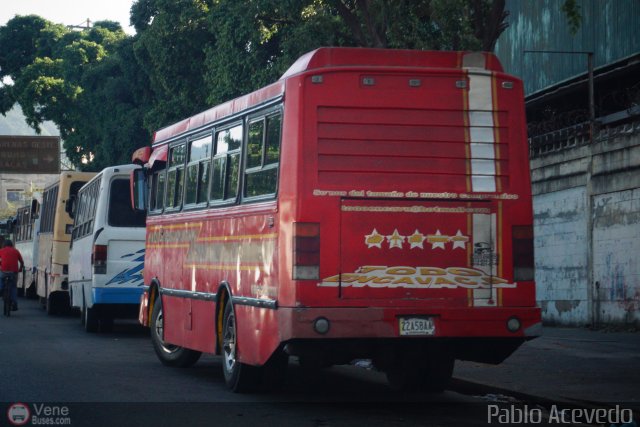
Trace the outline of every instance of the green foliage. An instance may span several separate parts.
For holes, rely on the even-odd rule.
[[[106,166],[130,161],[130,154],[133,149],[148,143],[150,134],[142,127],[143,95],[148,80],[140,77],[140,65],[134,60],[132,40],[123,31],[118,23],[107,21],[97,22],[93,28],[81,31],[72,31],[62,26],[53,24],[36,16],[17,16],[0,29],[0,77],[7,83],[0,88],[0,112],[7,113],[16,102],[22,107],[27,123],[39,132],[39,126],[49,119],[58,125],[68,159],[81,169],[98,170]],[[90,163],[82,163],[91,157],[95,160]]]
[[[203,67],[206,47],[216,39],[207,26],[207,17],[213,4],[212,0],[144,0],[133,3],[131,19],[139,32],[133,46],[136,59],[148,77],[153,102],[148,103],[148,110],[144,112],[145,126],[149,129],[156,129],[185,117],[203,109],[207,106]]]
[[[129,162],[131,151],[148,143],[151,132],[217,104],[273,82],[302,54],[322,46],[351,46],[416,49],[490,50],[505,26],[504,0],[137,0],[132,5],[130,19],[137,32],[136,36],[126,36],[118,23],[107,21],[96,22],[91,30],[73,31],[33,15],[16,17],[0,28],[0,79],[11,83],[0,87],[0,112],[5,114],[17,101],[24,111],[28,122],[36,130],[44,120],[52,120],[59,126],[68,158],[80,168],[96,170],[109,165]],[[575,0],[564,0],[569,11],[576,11]],[[87,165],[81,162],[93,154],[95,160]]]
[[[561,8],[566,17],[569,26],[569,30],[572,35],[576,34],[580,27],[582,22],[582,16],[580,10],[581,9],[576,0],[565,0]]]

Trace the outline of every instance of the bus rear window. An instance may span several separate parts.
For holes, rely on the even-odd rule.
[[[129,179],[116,179],[111,182],[109,206],[108,219],[109,225],[115,227],[145,227],[146,216],[144,212],[134,211],[131,209]]]

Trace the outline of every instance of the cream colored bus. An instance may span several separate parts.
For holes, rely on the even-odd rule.
[[[60,174],[59,180],[46,188],[43,194],[43,200],[41,212],[38,252],[37,283],[37,295],[49,314],[59,314],[67,310],[69,306],[68,279],[69,250],[73,221],[65,209],[66,200],[77,194],[79,189],[96,174],[92,172],[83,172],[67,171]]]

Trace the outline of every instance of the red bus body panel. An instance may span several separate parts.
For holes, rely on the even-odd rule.
[[[515,278],[514,230],[532,225],[531,196],[522,85],[519,80],[505,74],[494,55],[456,52],[426,52],[325,48],[304,55],[277,83],[157,131],[153,148],[166,152],[168,143],[279,98],[283,105],[281,148],[277,199],[148,216],[144,284],[163,288],[165,342],[216,354],[223,291],[231,294],[237,321],[239,361],[262,366],[277,348],[298,340],[385,339],[417,339],[400,335],[400,318],[429,317],[436,327],[428,338],[528,338],[540,323],[540,311],[535,305],[535,286],[531,276]],[[318,279],[294,280],[294,223],[319,223],[320,255]],[[313,322],[320,317],[330,320],[330,330],[323,335],[314,331]],[[142,299],[140,321],[148,325],[150,304],[148,291]],[[506,326],[510,318],[518,318],[522,327],[512,332]]]

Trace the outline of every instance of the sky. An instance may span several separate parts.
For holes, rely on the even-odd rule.
[[[0,0],[0,26],[3,26],[16,15],[24,15],[35,14],[55,23],[67,25],[86,25],[87,19],[93,21],[110,20],[120,22],[126,33],[134,34],[135,30],[129,26],[129,10],[134,0]]]

